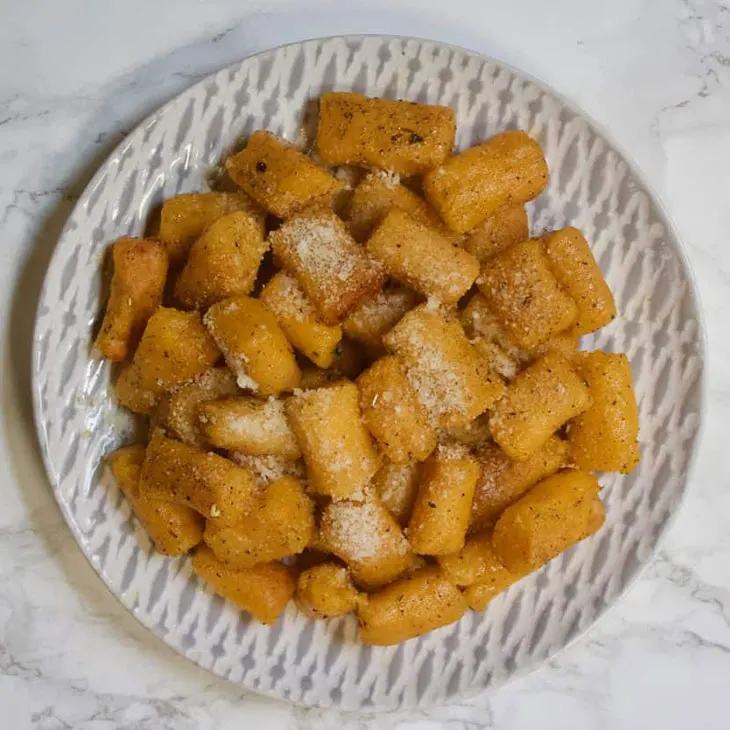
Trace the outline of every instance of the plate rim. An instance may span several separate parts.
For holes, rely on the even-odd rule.
[[[624,600],[631,589],[654,561],[663,543],[685,505],[697,465],[699,451],[705,433],[708,392],[707,356],[709,351],[706,321],[697,278],[685,245],[663,199],[634,159],[603,124],[599,122],[571,98],[538,77],[498,58],[474,49],[426,37],[381,33],[349,33],[314,37],[297,40],[256,51],[203,76],[171,97],[137,122],[129,132],[103,159],[71,210],[57,239],[45,272],[35,311],[32,335],[31,385],[35,431],[45,472],[56,502],[79,550],[111,596],[158,642],[178,656],[208,672],[220,680],[232,683],[252,693],[303,707],[318,707],[342,712],[346,711],[334,703],[329,705],[313,704],[285,697],[274,690],[254,689],[240,682],[223,677],[212,668],[204,667],[197,661],[169,643],[112,588],[103,571],[98,570],[91,557],[84,548],[80,531],[59,491],[60,485],[54,476],[41,415],[42,410],[38,363],[40,354],[40,310],[46,299],[51,275],[58,267],[61,253],[78,209],[101,180],[110,159],[123,153],[141,131],[164,114],[167,109],[195,89],[206,84],[221,72],[232,71],[251,59],[311,43],[334,41],[357,42],[365,39],[425,43],[473,57],[505,69],[516,77],[528,81],[557,100],[586,123],[617,152],[630,173],[643,187],[668,234],[664,245],[669,244],[680,260],[683,272],[689,285],[687,291],[695,311],[698,347],[695,354],[698,359],[697,389],[698,393],[697,428],[692,440],[680,496],[675,506],[656,533],[656,539],[646,560],[639,564],[614,599],[594,616],[593,621],[544,659],[529,661],[502,680],[485,687],[470,688],[449,699],[445,703],[471,699],[493,692],[515,679],[527,676],[548,662],[560,657],[566,650],[592,630]],[[375,706],[367,710],[367,714],[392,712],[385,708]],[[429,702],[417,706],[428,707]]]

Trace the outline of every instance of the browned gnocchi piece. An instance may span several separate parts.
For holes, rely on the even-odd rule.
[[[408,539],[415,553],[423,555],[442,555],[456,552],[463,547],[468,528],[472,501],[479,472],[479,465],[464,446],[455,444],[446,446],[442,445],[422,466],[420,484],[407,531]]]
[[[552,351],[544,355],[523,371],[510,383],[503,398],[496,404],[491,414],[490,427],[493,438],[509,457],[516,461],[523,461],[540,448],[556,430],[589,408],[592,401],[590,393],[584,381],[570,366],[567,360],[560,353]]]
[[[421,305],[404,316],[400,321],[383,339],[387,348],[396,355],[403,364],[410,380],[427,410],[436,423],[443,428],[465,425],[492,406],[504,393],[504,385],[499,376],[489,370],[484,360],[468,341],[459,323],[440,312],[432,310],[426,305]]]
[[[320,112],[317,139],[317,153],[326,165],[352,164],[410,175],[422,173],[441,164],[451,152],[455,136],[455,116],[452,109],[442,106],[432,106],[410,102],[367,97],[353,92],[327,92],[320,96]]]
[[[577,353],[573,362],[577,371],[586,381],[592,400],[591,407],[570,423],[568,431],[571,456],[575,464],[581,469],[595,471],[618,471],[625,474],[633,471],[640,459],[638,440],[639,424],[638,409],[632,382],[630,364],[626,355],[596,351]]]
[[[436,447],[437,435],[430,422],[429,416],[396,357],[388,356],[377,361],[358,378],[357,384],[360,396],[360,408],[365,425],[373,436],[385,456],[394,463],[424,460]]]
[[[209,519],[232,523],[258,505],[260,492],[251,473],[217,454],[200,450],[169,438],[159,429],[153,433],[148,446],[140,477],[139,492],[144,498],[165,500],[188,506]]]
[[[368,251],[384,265],[390,276],[427,297],[434,297],[445,304],[455,304],[470,288],[479,274],[480,268],[478,260],[458,245],[452,242],[437,231],[420,223],[398,208],[393,208],[369,238],[366,245]]]
[[[149,413],[161,395],[198,376],[215,364],[220,355],[220,351],[204,327],[197,312],[184,312],[169,308],[159,307],[148,322],[129,368],[121,373],[116,390],[120,404],[137,412]]]
[[[323,209],[316,211],[306,211],[293,217],[269,236],[273,252],[284,268],[296,278],[324,324],[335,325],[362,301],[376,294],[382,287],[385,281],[385,273],[381,265],[369,256],[363,247],[356,243],[347,231],[343,222],[330,210]]]
[[[598,495],[600,487],[594,475],[583,472],[566,470],[547,478],[539,483],[504,511],[494,527],[492,543],[497,558],[512,573],[523,574],[537,569],[576,543],[595,533],[605,521],[605,511]]]
[[[168,269],[168,257],[164,246],[156,240],[123,237],[117,240],[112,246],[113,273],[106,311],[95,345],[102,355],[113,361],[122,361],[130,356],[137,344],[148,321],[161,302]]]
[[[458,232],[470,231],[506,204],[522,204],[534,198],[546,187],[548,180],[548,168],[540,146],[522,130],[508,130],[447,160],[439,167],[429,172],[424,179],[424,190],[428,200],[451,229]]]
[[[193,554],[192,566],[197,575],[208,583],[213,591],[230,600],[242,609],[250,613],[263,624],[274,624],[294,594],[296,582],[295,571],[290,567],[277,562],[262,563],[248,568],[239,570],[221,563],[207,545],[200,545]]]
[[[579,230],[569,227],[554,232],[541,239],[550,266],[558,281],[577,304],[577,319],[571,330],[575,335],[585,335],[607,325],[616,315],[616,308],[612,293],[603,277],[587,242]]]
[[[225,167],[232,180],[265,210],[281,218],[288,218],[307,207],[318,204],[325,205],[343,187],[342,183],[291,144],[269,132],[257,130],[250,137],[244,150],[228,158]]]
[[[291,477],[286,476],[274,481],[266,487],[261,504],[233,522],[207,521],[204,538],[207,545],[211,548],[217,559],[229,566],[239,569],[301,553],[310,543],[314,529],[313,503],[306,494],[301,482]]]
[[[119,448],[107,457],[107,462],[120,489],[129,501],[134,512],[158,551],[166,555],[175,556],[183,555],[203,540],[203,518],[193,510],[185,505],[179,504],[164,500],[152,499],[140,494],[139,485],[141,469],[145,456],[145,448],[142,444]]]
[[[411,576],[392,583],[376,593],[363,598],[358,607],[358,618],[360,626],[360,638],[365,644],[382,645],[392,645],[421,635],[460,620],[468,605],[460,590],[446,579],[437,567],[426,567]]]
[[[268,247],[257,219],[244,212],[233,212],[213,222],[192,245],[187,261],[175,284],[175,299],[186,308],[204,310],[220,300],[237,295],[250,293],[253,289],[263,256]]]
[[[352,581],[346,568],[334,562],[328,561],[305,570],[298,576],[295,598],[298,607],[303,613],[311,618],[318,619],[329,618],[344,615],[353,611],[357,606],[359,594]]]
[[[363,588],[372,589],[387,584],[401,575],[411,566],[413,556],[409,544],[395,519],[381,503],[374,499],[362,501],[342,501],[332,502],[323,510],[319,526],[320,538],[330,551],[346,563],[350,569],[354,581]]]
[[[299,393],[287,399],[285,406],[287,417],[300,446],[309,475],[310,487],[315,493],[338,499],[361,499],[368,484],[380,465],[380,459],[361,420],[358,388],[345,380],[334,384]]]
[[[552,272],[539,240],[528,240],[514,245],[490,259],[484,267],[478,285],[490,308],[518,346],[527,350],[534,349],[548,341],[552,337],[573,325],[578,314],[576,303],[563,289]]]
[[[162,206],[159,232],[158,236],[165,246],[172,266],[177,267],[184,264],[193,243],[208,227],[218,219],[235,211],[244,211],[254,218],[262,234],[264,230],[264,214],[248,196],[241,192],[182,193],[169,199]]]
[[[227,364],[234,374],[240,388],[252,390],[264,396],[276,395],[283,391],[297,388],[300,382],[301,373],[288,340],[279,326],[274,315],[258,300],[245,296],[238,296],[221,301],[211,307],[204,316],[204,324],[223,353]]]

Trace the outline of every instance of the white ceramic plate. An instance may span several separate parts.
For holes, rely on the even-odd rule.
[[[192,87],[141,124],[106,161],[82,196],[64,230],[48,272],[38,310],[34,346],[34,399],[38,432],[50,481],[69,525],[86,556],[113,593],[147,627],[174,649],[211,671],[251,689],[307,705],[379,710],[428,705],[492,687],[548,658],[592,624],[613,603],[648,560],[684,492],[700,420],[703,359],[702,327],[693,285],[681,247],[659,204],[614,144],[579,111],[541,85],[506,66],[473,53],[428,41],[383,37],[351,37],[309,41],[265,52],[221,71]],[[123,234],[142,234],[149,209],[173,194],[204,188],[206,174],[238,137],[263,127],[295,140],[307,101],[332,88],[453,106],[457,115],[460,148],[512,126],[526,129],[542,143],[552,172],[549,187],[530,208],[534,232],[571,224],[583,229],[616,296],[619,318],[587,344],[630,354],[641,413],[642,462],[630,477],[608,476],[602,480],[608,522],[598,534],[507,591],[483,613],[468,613],[459,623],[393,648],[368,647],[358,644],[354,617],[313,623],[290,606],[274,628],[263,627],[205,588],[191,573],[189,560],[167,559],[151,551],[150,543],[101,465],[101,458],[127,438],[130,424],[111,399],[110,367],[90,356],[93,331],[104,304],[102,262],[108,243]]]

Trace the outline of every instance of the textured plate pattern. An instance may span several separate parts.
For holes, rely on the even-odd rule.
[[[106,162],[80,200],[60,240],[45,283],[35,333],[34,384],[37,424],[51,482],[73,533],[98,573],[137,618],[176,650],[219,675],[255,690],[305,704],[359,709],[389,709],[426,705],[494,686],[551,655],[594,622],[617,597],[647,560],[682,495],[701,413],[702,335],[697,305],[681,250],[660,208],[609,140],[576,110],[544,88],[504,66],[474,54],[430,42],[370,37],[311,41],[266,52],[220,72],[182,94],[143,123]],[[122,234],[140,234],[150,209],[170,195],[203,187],[206,173],[238,138],[261,126],[295,139],[307,101],[332,88],[450,105],[458,112],[458,144],[462,147],[509,127],[524,127],[543,144],[553,174],[548,190],[530,210],[537,231],[574,223],[584,231],[617,298],[620,317],[595,339],[596,346],[628,352],[633,365],[641,412],[643,460],[632,477],[603,479],[608,521],[600,533],[499,597],[485,614],[469,613],[457,624],[395,648],[371,648],[357,644],[354,618],[312,623],[291,607],[273,629],[266,629],[208,591],[191,573],[188,561],[169,560],[151,552],[150,543],[99,462],[102,456],[124,440],[131,425],[111,402],[109,366],[90,357],[93,329],[103,304],[102,273],[106,244]]]

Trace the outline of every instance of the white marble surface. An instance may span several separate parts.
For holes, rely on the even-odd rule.
[[[610,4],[575,0],[492,2],[481,0],[374,0],[302,1],[88,0],[0,2],[0,399],[0,727],[9,729],[208,728],[326,729],[391,728],[414,730],[497,728],[593,729],[661,727],[665,730],[727,728],[730,711],[730,470],[724,450],[730,418],[730,246],[726,238],[730,225],[730,4],[716,0],[614,0]],[[705,306],[709,340],[709,390],[704,433],[688,498],[654,562],[615,610],[585,637],[544,668],[478,700],[410,715],[366,717],[294,708],[241,691],[182,660],[141,628],[104,588],[75,545],[54,502],[35,448],[29,392],[30,337],[38,291],[56,239],[77,196],[112,146],[146,114],[199,77],[255,51],[292,40],[349,32],[384,32],[431,37],[483,51],[538,76],[572,98],[611,131],[642,168],[667,205],[688,248]]]

